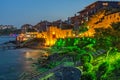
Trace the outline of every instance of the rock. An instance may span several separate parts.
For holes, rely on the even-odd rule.
[[[55,60],[58,56],[59,58],[59,54],[57,53],[55,53],[53,54],[49,56],[48,55],[48,60]]]
[[[54,73],[55,79],[56,80],[80,80],[81,75],[81,71],[76,68],[72,67],[63,67],[59,69],[59,71]]]

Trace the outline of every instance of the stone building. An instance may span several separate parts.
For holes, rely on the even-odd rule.
[[[15,29],[17,28],[12,25],[0,25],[0,30],[9,29]]]
[[[29,32],[27,31],[32,30],[32,25],[30,24],[25,24],[21,26],[21,32],[24,33]]]
[[[46,44],[44,44],[49,46],[53,45],[56,42],[57,39],[59,39],[59,38],[73,37],[73,34],[72,34],[72,29],[70,29],[68,28],[68,29],[61,29],[61,28],[59,28],[57,26],[50,26],[48,27],[47,31],[42,31],[42,32],[28,32],[23,35],[22,33],[22,37],[21,34],[18,36],[18,39],[22,40],[20,38],[22,38],[22,39],[24,41],[24,40],[28,40],[29,38],[44,38],[46,40]],[[19,37],[21,37],[19,38]],[[18,40],[19,41],[19,40]]]
[[[56,41],[57,39],[61,38],[72,37],[73,36],[72,33],[72,29],[63,29],[59,28],[56,26],[51,26],[47,28],[49,29],[48,30],[44,32],[38,33],[37,37],[40,38],[45,38],[46,42],[46,45],[53,45]]]
[[[81,24],[85,22],[89,21],[90,17],[94,15],[98,12],[102,10],[106,10],[112,12],[110,11],[115,12],[116,12],[120,11],[120,1],[97,1],[85,7],[83,10],[79,11],[77,17],[76,15],[72,17],[71,18],[72,24],[76,24],[74,23],[79,22],[78,24],[80,25]]]

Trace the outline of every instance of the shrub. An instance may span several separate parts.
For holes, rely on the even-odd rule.
[[[83,71],[88,72],[92,71],[93,67],[92,64],[88,63],[87,63],[83,65]]]
[[[91,54],[82,54],[80,58],[82,63],[85,64],[86,63],[90,63],[92,61],[93,57]]]
[[[81,80],[96,80],[95,74],[93,73],[85,73],[81,76]]]
[[[100,65],[98,68],[98,70],[101,74],[105,74],[109,68],[109,63],[108,62],[104,62],[101,64]]]
[[[109,63],[107,62],[103,62],[103,63],[99,65],[97,73],[97,76],[98,80],[100,80],[102,77],[103,76],[106,74],[109,69]]]

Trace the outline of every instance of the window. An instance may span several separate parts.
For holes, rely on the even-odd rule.
[[[108,3],[102,3],[103,6],[108,6]]]
[[[106,18],[107,19],[108,19],[107,15]]]
[[[120,2],[118,2],[118,5],[120,5]]]
[[[116,19],[119,21],[119,18]]]
[[[110,18],[111,20],[111,15]]]
[[[92,13],[93,13],[92,9],[91,12]]]
[[[114,14],[114,17],[116,17],[116,14]]]
[[[94,5],[90,6],[90,8],[94,8],[95,7],[95,3]]]
[[[66,36],[69,36],[69,32],[66,32]]]

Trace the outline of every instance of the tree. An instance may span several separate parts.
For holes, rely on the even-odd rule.
[[[120,31],[120,22],[116,22],[118,23],[112,23],[111,25],[114,30],[119,31]]]
[[[28,32],[32,30],[32,25],[30,24],[25,24],[21,26],[21,29],[23,33]]]
[[[88,27],[86,23],[82,24],[79,28],[79,33],[83,33],[87,31],[88,31]]]

